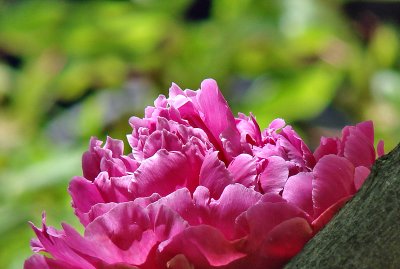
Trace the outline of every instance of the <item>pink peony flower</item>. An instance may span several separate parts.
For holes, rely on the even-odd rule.
[[[344,128],[342,138],[322,138],[320,147],[313,154],[297,133],[281,119],[275,120],[262,132],[253,115],[240,114],[235,118],[214,80],[204,80],[199,91],[183,90],[173,83],[168,97],[159,96],[152,107],[146,108],[144,118],[131,117],[130,121],[133,131],[128,137],[130,153],[125,156],[123,142],[108,137],[105,144],[95,138],[91,139],[89,149],[82,157],[83,176],[73,178],[69,188],[75,213],[85,228],[83,236],[65,223],[60,231],[47,226],[44,215],[41,228],[32,225],[37,238],[31,241],[32,250],[37,253],[44,252],[45,256],[36,253],[25,262],[25,269],[43,268],[54,269],[188,268],[280,268],[303,248],[305,243],[323,227],[343,204],[354,195],[364,182],[376,157],[372,122],[367,122]],[[383,144],[379,144],[379,155],[383,154]]]

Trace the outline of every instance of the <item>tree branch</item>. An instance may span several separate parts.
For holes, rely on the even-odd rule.
[[[310,240],[303,250],[286,265],[285,269],[301,268],[308,269],[312,268],[325,269],[332,269],[361,268],[375,269],[379,268],[396,269],[400,268],[400,143],[394,150],[376,161],[371,173],[360,191],[346,204],[326,227]]]

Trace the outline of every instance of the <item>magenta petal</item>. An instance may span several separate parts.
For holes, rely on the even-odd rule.
[[[177,213],[180,217],[186,221],[191,225],[196,225],[200,224],[203,217],[206,217],[198,209],[200,206],[194,203],[193,199],[194,200],[198,193],[192,195],[195,196],[192,198],[191,194],[187,188],[183,188],[177,190],[170,194],[166,196],[161,198],[157,201],[150,205],[149,208],[156,208],[164,206],[172,210]]]
[[[313,173],[314,175],[312,184],[313,188],[312,197],[313,195],[314,209],[314,217],[318,217],[321,213],[341,199],[347,196],[351,195],[355,192],[354,181],[354,167],[350,161],[345,158],[334,155],[326,155],[319,160],[314,169]]]
[[[255,204],[261,199],[262,195],[254,190],[243,186],[239,184],[233,184],[226,187],[223,192],[219,199],[210,203],[210,214],[212,221],[213,226],[217,228],[224,234],[226,238],[231,240],[234,239],[235,228],[234,225],[236,218],[242,213]]]
[[[240,150],[240,135],[236,128],[235,119],[226,101],[219,90],[216,82],[211,79],[206,79],[201,84],[201,90],[197,96],[197,100],[203,114],[202,117],[205,124],[212,134],[215,139],[219,139],[221,134],[229,141],[229,145],[232,156],[238,155]]]
[[[74,177],[70,183],[68,190],[72,198],[72,203],[75,210],[76,215],[80,218],[81,222],[85,225],[87,224],[82,218],[82,214],[89,212],[89,211],[94,204],[101,203],[105,202],[102,196],[96,186],[91,182],[81,177]]]
[[[370,169],[366,168],[368,167],[361,166],[359,166],[355,168],[354,177],[354,184],[357,191],[359,190],[367,178],[370,173]]]
[[[210,190],[211,197],[218,198],[221,194],[226,186],[232,183],[233,181],[232,177],[222,161],[217,158],[218,152],[211,152],[206,155],[202,166],[200,171],[199,184],[206,187]]]
[[[255,159],[250,155],[246,154],[241,154],[237,156],[236,156],[233,161],[229,164],[228,169],[228,171],[232,174],[234,183],[239,183],[243,185],[248,187],[249,186],[254,185],[256,178],[257,174],[256,165]]]
[[[268,244],[269,234],[275,227],[283,222],[296,217],[307,219],[307,215],[300,209],[286,202],[270,203],[262,203],[256,204],[239,217],[238,224],[238,229],[247,230],[249,234],[248,236],[247,251],[251,253],[255,253],[262,251],[262,247],[264,244]]]
[[[149,215],[158,242],[162,242],[171,238],[180,233],[189,226],[187,222],[176,212],[168,207],[161,204],[157,204],[155,205],[151,205],[148,207]]]
[[[178,254],[182,254],[190,260],[198,268],[207,268],[227,265],[228,264],[245,256],[245,254],[238,251],[236,243],[226,240],[222,234],[215,228],[205,225],[201,225],[190,227],[171,239],[160,244],[159,249],[161,257],[165,257],[164,259],[169,260]]]
[[[286,124],[284,120],[280,118],[276,118],[278,119],[274,119],[270,124],[268,128],[268,129],[277,130],[278,130],[284,127]]]
[[[351,161],[355,167],[360,166],[364,166],[370,168],[375,160],[375,153],[373,135],[373,129],[372,122],[363,122],[354,126],[348,126],[344,128],[342,132],[343,136],[342,141],[342,146],[343,156]]]
[[[322,137],[320,143],[319,147],[315,150],[314,155],[314,156],[317,161],[324,156],[327,155],[331,154],[338,155],[340,150],[340,140],[337,138],[330,138]]]
[[[299,217],[296,217],[286,220],[279,224],[270,231],[263,247],[263,251],[265,256],[273,257],[280,260],[284,262],[296,255],[304,246],[307,242],[313,235],[313,231],[310,224],[303,218]]]
[[[360,130],[367,139],[367,141],[368,143],[373,145],[374,143],[374,131],[373,122],[371,121],[367,121],[359,123],[356,126],[355,125],[356,129]]]
[[[182,90],[177,84],[173,83],[172,84],[169,90],[169,94],[170,98],[174,98],[179,95],[183,95],[185,93]]]
[[[143,149],[144,157],[148,158],[154,155],[157,151],[161,149],[165,149],[168,151],[181,151],[182,147],[182,144],[177,136],[165,130],[161,130],[163,131],[156,131],[151,134],[147,139]]]
[[[378,142],[377,149],[378,157],[382,157],[385,153],[384,146],[384,142],[385,141],[381,140]]]
[[[111,151],[112,155],[113,158],[117,158],[123,155],[123,151],[124,147],[123,141],[116,139],[110,138],[112,137],[107,136],[106,142],[104,146],[104,149],[108,149]]]
[[[205,79],[201,84],[201,90],[198,95],[198,102],[204,114],[204,121],[207,126],[214,136],[216,138],[218,138],[222,132],[230,126],[235,126],[235,122],[234,117],[226,101],[219,90],[217,84],[214,80],[210,79]]]
[[[80,268],[96,269],[93,265],[89,260],[84,258],[74,250],[70,248],[66,241],[64,232],[57,231],[53,229],[47,227],[45,223],[45,219],[43,219],[43,225],[42,230],[32,225],[32,227],[38,239],[46,250],[46,252],[51,253],[52,257],[60,262],[64,262],[72,266]]]
[[[288,167],[285,160],[280,157],[273,156],[268,158],[268,162],[267,166],[264,171],[260,175],[260,183],[262,190],[266,193],[280,193],[282,190],[288,178],[289,172]]]
[[[68,243],[71,248],[75,249],[80,253],[94,257],[96,257],[109,264],[118,263],[126,263],[134,265],[140,265],[146,262],[149,253],[157,241],[148,215],[144,209],[133,202],[119,204],[115,207],[103,215],[97,218],[86,227],[85,234],[83,238],[67,225],[63,225],[66,234],[69,239]]]
[[[289,177],[286,183],[283,191],[282,196],[285,200],[297,206],[302,209],[306,212],[311,216],[313,216],[312,188],[312,178],[313,176],[311,172],[302,172],[298,174],[290,177]]]
[[[39,255],[34,255],[25,261],[24,265],[24,269],[79,269],[83,267],[77,267],[69,265],[63,262],[58,261]]]
[[[312,222],[312,226],[315,234],[319,232],[333,217],[347,202],[348,200],[352,198],[352,194],[348,196],[344,197],[332,205],[324,211]]]
[[[90,143],[89,150],[85,152],[82,156],[82,164],[83,176],[89,180],[94,180],[100,171],[99,165],[100,159],[101,158],[94,153],[94,149],[101,146],[102,142],[98,140],[94,137],[90,138]]]
[[[143,161],[141,165],[134,174],[135,178],[130,187],[130,191],[137,196],[148,196],[154,193],[157,193],[163,196],[173,192],[177,189],[184,187],[190,175],[190,167],[187,166],[187,159],[181,152],[169,152],[163,149],[161,149],[151,157]]]

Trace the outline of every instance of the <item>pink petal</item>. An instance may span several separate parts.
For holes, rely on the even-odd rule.
[[[218,159],[218,152],[212,152],[206,155],[202,166],[200,171],[199,184],[206,187],[210,190],[211,197],[218,198],[221,194],[226,186],[232,183],[233,181],[232,177],[229,172],[226,168],[223,162]]]
[[[278,130],[284,127],[286,124],[284,120],[280,118],[276,118],[278,119],[274,119],[269,125],[268,129],[274,130]]]
[[[355,192],[354,181],[354,167],[350,161],[345,158],[334,155],[326,155],[319,160],[314,169],[313,173],[314,175],[312,184],[313,188],[312,196],[313,196],[315,218],[317,217],[328,208],[343,198],[353,194]]]
[[[297,163],[302,164],[308,168],[314,167],[315,163],[315,159],[312,153],[308,147],[297,133],[293,129],[291,126],[287,126],[282,129],[279,135],[286,138],[288,140],[282,139],[281,138],[280,142],[285,149],[289,158],[295,160]]]
[[[170,98],[174,98],[179,95],[183,95],[184,93],[178,85],[174,83],[173,82],[169,90],[169,94]]]
[[[146,262],[151,250],[157,242],[149,217],[145,210],[133,202],[119,204],[115,207],[103,215],[97,218],[86,227],[85,234],[83,238],[67,225],[62,225],[69,239],[67,242],[70,247],[81,253],[89,256],[96,257],[109,264],[118,263],[126,263],[134,265],[140,265]]]
[[[165,130],[161,130],[163,131],[156,131],[151,134],[147,139],[143,149],[144,157],[144,158],[148,158],[154,155],[157,151],[161,149],[165,149],[168,151],[181,151],[182,147],[182,144],[177,136]]]
[[[99,165],[100,161],[100,157],[95,154],[94,152],[94,148],[99,147],[101,146],[102,142],[98,140],[94,137],[90,138],[90,143],[89,150],[84,153],[82,157],[82,164],[83,176],[89,180],[94,180],[100,171]]]
[[[286,221],[297,217],[307,219],[307,215],[300,209],[285,202],[272,203],[266,202],[268,203],[260,203],[253,206],[240,216],[237,222],[237,229],[248,230],[247,247],[246,251],[250,253],[255,253],[262,251],[262,247],[266,244],[268,245],[269,233],[278,225]]]
[[[157,193],[163,196],[173,192],[177,189],[184,187],[191,176],[190,169],[187,165],[187,159],[181,152],[169,152],[163,149],[161,149],[151,157],[143,161],[141,165],[134,174],[135,179],[130,186],[130,191],[137,196],[148,196],[154,193]]]
[[[367,178],[370,173],[370,169],[366,168],[368,167],[361,166],[359,166],[355,168],[354,177],[354,184],[357,191],[359,190]]]
[[[344,197],[332,205],[323,212],[312,222],[312,226],[315,234],[319,232],[333,217],[352,197],[352,194],[348,196]]]
[[[111,151],[113,159],[119,157],[124,154],[123,153],[124,145],[123,141],[116,139],[110,138],[112,137],[107,136],[106,142],[104,146],[104,149],[107,149]]]
[[[280,157],[273,156],[268,158],[268,162],[267,166],[264,171],[260,175],[260,183],[262,190],[266,193],[280,193],[282,190],[288,178],[289,172],[288,167],[285,160]]]
[[[373,122],[371,121],[367,121],[359,123],[356,126],[357,129],[360,130],[367,139],[368,143],[373,145],[374,143],[374,129]]]
[[[206,268],[222,266],[226,265],[245,256],[245,254],[238,251],[235,242],[231,242],[225,239],[221,232],[214,228],[206,225],[195,226],[190,227],[171,239],[160,244],[158,249],[162,257],[167,261],[179,254],[183,254],[185,257],[199,268]]]
[[[232,240],[234,239],[235,228],[234,225],[236,218],[242,213],[255,204],[259,201],[262,195],[252,189],[244,187],[243,185],[238,184],[234,184],[226,187],[223,192],[219,199],[210,203],[210,214],[213,226],[223,233],[227,239]]]
[[[241,134],[242,142],[250,143],[251,144],[261,146],[262,142],[261,133],[260,128],[253,115],[249,117],[239,112],[239,116],[240,117],[236,118],[236,125],[239,132]]]
[[[240,135],[236,128],[235,119],[225,99],[219,90],[216,82],[211,79],[206,79],[201,84],[201,90],[197,97],[198,102],[202,112],[202,118],[205,124],[217,141],[221,134],[224,133],[224,137],[229,141],[233,156],[238,155],[240,150]]]
[[[96,269],[90,262],[89,260],[84,258],[79,254],[69,247],[65,239],[64,233],[48,228],[45,223],[45,218],[43,218],[43,223],[42,230],[32,225],[32,227],[38,239],[46,250],[46,252],[51,253],[52,257],[60,262],[64,262],[73,266],[80,268],[82,267],[90,269]]]
[[[322,137],[320,143],[319,147],[315,150],[314,154],[315,158],[317,161],[321,158],[326,155],[332,154],[337,155],[339,154],[340,146],[341,141],[337,138],[330,138]]]
[[[298,174],[290,177],[289,177],[286,183],[283,191],[282,196],[285,200],[297,206],[302,209],[306,212],[311,216],[313,216],[312,188],[312,178],[313,176],[311,172],[302,172]]]
[[[158,203],[159,204],[153,204],[148,207],[149,215],[158,242],[162,242],[171,238],[175,236],[180,233],[189,226],[188,224],[177,212],[162,204]]]
[[[25,261],[24,265],[24,269],[79,269],[82,267],[78,267],[72,266],[66,263],[58,261],[45,257],[41,255],[34,255]]]
[[[86,224],[81,215],[88,212],[94,204],[101,203],[105,202],[101,194],[95,184],[81,177],[74,177],[70,183],[68,190],[72,198],[72,203],[76,214],[84,225]]]
[[[373,138],[373,129],[372,122],[364,122],[354,126],[348,126],[344,128],[342,132],[343,134],[342,142],[343,152],[343,156],[349,159],[353,163],[355,167],[360,166],[364,166],[370,168],[375,160],[375,152]]]
[[[207,218],[208,212],[200,212],[203,211],[198,209],[202,206],[195,202],[206,203],[208,209],[209,192],[204,198],[203,202],[199,201],[192,201],[199,197],[197,197],[198,193],[193,194],[193,199],[190,192],[187,188],[183,188],[177,190],[153,203],[148,208],[159,207],[164,206],[172,210],[177,213],[180,217],[186,221],[191,225],[197,225],[201,223],[203,218]]]
[[[105,202],[125,202],[131,200],[135,198],[133,194],[128,191],[129,186],[132,181],[133,175],[118,177],[112,177],[110,178],[106,172],[101,172],[94,182],[97,187],[101,193],[103,198]]]
[[[273,257],[282,261],[283,262],[287,261],[301,251],[301,250],[307,242],[313,235],[313,231],[310,225],[304,218],[299,217],[295,217],[284,221],[273,228],[269,233],[263,247],[263,251],[265,256]]]
[[[384,145],[384,141],[383,140],[379,140],[377,147],[378,158],[379,157],[383,157],[381,156],[385,155]]]
[[[251,155],[245,154],[241,154],[237,156],[233,159],[233,161],[229,164],[228,169],[229,173],[230,172],[233,177],[233,182],[235,183],[239,183],[247,187],[255,184],[256,176],[257,176],[256,163],[254,159]]]

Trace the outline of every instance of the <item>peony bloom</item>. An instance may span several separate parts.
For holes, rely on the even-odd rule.
[[[342,138],[322,138],[320,145],[313,154],[297,133],[281,119],[274,120],[267,129],[261,131],[255,117],[242,114],[235,118],[215,82],[210,79],[203,81],[199,91],[183,90],[173,83],[168,97],[159,96],[152,107],[146,108],[144,118],[131,117],[132,133],[128,135],[129,153],[125,155],[123,142],[108,137],[105,144],[95,138],[91,139],[89,149],[82,157],[83,176],[73,177],[69,188],[75,213],[84,227],[83,236],[66,223],[60,231],[47,226],[43,215],[42,227],[32,226],[37,238],[31,241],[32,250],[37,253],[43,252],[47,255],[34,254],[25,263],[25,269],[77,269],[168,268],[181,269],[197,268],[280,268],[303,248],[305,243],[323,227],[343,204],[354,195],[364,182],[376,157],[372,122],[367,122],[344,128]],[[383,143],[377,152],[383,155]]]

